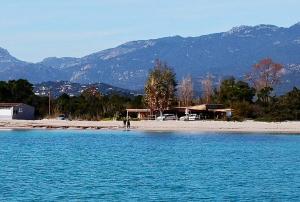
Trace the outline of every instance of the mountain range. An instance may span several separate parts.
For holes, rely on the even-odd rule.
[[[19,60],[9,54],[7,50],[0,48],[0,80],[6,80],[24,78],[34,83],[49,81],[67,81],[79,83],[90,83],[101,82],[129,89],[142,89],[150,68],[153,67],[155,59],[160,59],[167,62],[175,71],[179,80],[184,76],[190,74],[196,80],[204,76],[208,73],[212,74],[217,78],[222,78],[226,76],[233,76],[241,78],[249,71],[253,64],[264,58],[269,57],[285,66],[285,73],[283,82],[286,88],[290,88],[293,86],[300,86],[300,23],[296,24],[287,28],[270,25],[244,26],[235,27],[226,32],[212,34],[195,37],[183,37],[177,36],[146,40],[132,41],[113,48],[97,52],[80,58],[66,57],[61,58],[53,57],[49,57],[38,63],[31,63]]]

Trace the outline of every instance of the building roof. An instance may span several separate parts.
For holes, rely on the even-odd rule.
[[[203,111],[207,109],[205,104],[201,105],[199,105],[188,107],[189,110],[199,110]]]
[[[13,107],[18,106],[23,103],[0,103],[0,107]]]
[[[205,111],[206,110],[220,109],[224,109],[224,106],[221,104],[202,104],[200,105],[199,105],[188,107],[188,109],[193,110]]]
[[[216,112],[230,112],[234,111],[230,108],[225,108],[227,109],[209,109],[209,111]]]
[[[0,103],[0,108],[5,108],[16,107],[22,105],[27,105],[23,103]]]
[[[145,112],[150,112],[150,109],[125,109],[129,112],[134,112],[138,113],[142,112],[147,113]]]

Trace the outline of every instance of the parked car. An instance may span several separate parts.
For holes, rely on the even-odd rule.
[[[173,114],[163,114],[163,115],[156,118],[156,120],[164,121],[167,120],[176,120],[176,116]]]
[[[173,114],[164,114],[165,118],[165,120],[176,120],[176,116]]]
[[[64,114],[62,114],[58,116],[57,119],[58,120],[65,120],[66,118]]]
[[[200,118],[200,116],[196,114],[188,114],[190,115],[186,115],[179,118],[181,119],[178,120],[185,121],[193,121],[201,119]]]
[[[191,121],[199,120],[199,116],[196,114],[191,114],[188,116],[188,120]]]
[[[163,116],[159,116],[155,119],[159,121],[164,121],[165,120],[165,116],[161,115]]]
[[[186,114],[186,116],[179,117],[181,118],[178,120],[183,121],[188,121],[189,119],[189,118]]]

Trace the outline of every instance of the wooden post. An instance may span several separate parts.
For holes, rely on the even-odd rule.
[[[49,111],[49,119],[51,115],[51,91],[49,88],[49,104],[48,102],[49,106],[48,107],[50,108],[48,109]]]
[[[129,117],[129,113],[127,109],[126,121],[126,125],[125,123],[126,130],[128,130],[128,125]]]

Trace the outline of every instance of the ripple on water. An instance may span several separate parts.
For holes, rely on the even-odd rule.
[[[207,200],[253,200],[300,201],[300,136],[286,135],[252,134],[230,134],[210,133],[198,135],[192,135],[181,133],[166,133],[107,131],[0,131],[0,201],[49,200],[64,201],[75,200],[86,201],[103,199],[107,201],[136,200],[192,201]]]

